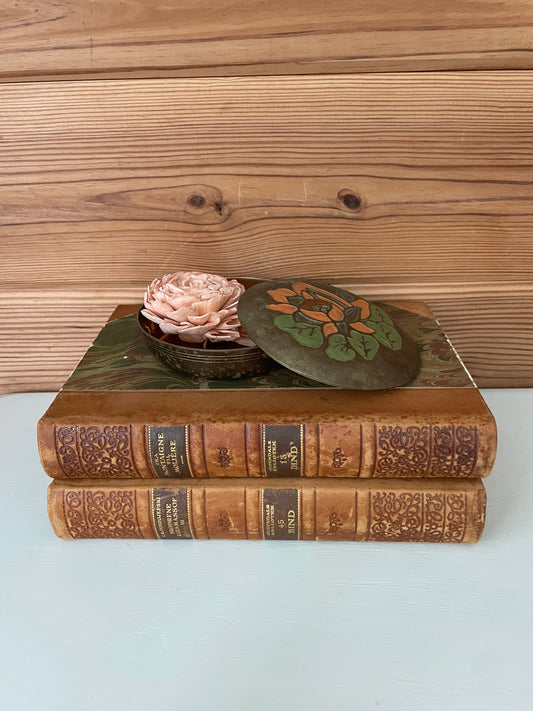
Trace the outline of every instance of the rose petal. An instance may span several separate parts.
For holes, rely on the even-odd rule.
[[[158,315],[164,318],[172,320],[176,320],[174,315],[176,312],[168,303],[162,302],[157,302],[152,304],[151,305],[151,310]]]
[[[167,303],[175,310],[184,307],[190,308],[191,304],[195,302],[196,298],[192,295],[186,294],[177,294],[168,300],[167,298]]]
[[[254,341],[250,338],[246,336],[242,336],[235,341],[238,343],[244,346],[248,346],[252,347],[256,345]]]
[[[154,279],[144,293],[145,316],[159,325],[168,333],[179,333],[180,337],[191,342],[200,342],[212,338],[216,340],[236,340],[241,336],[240,323],[237,314],[237,304],[240,296],[244,291],[244,286],[236,280],[229,281],[222,276],[194,271],[184,271],[165,275],[160,279]]]
[[[185,306],[175,311],[170,311],[166,316],[167,319],[173,321],[177,323],[187,323],[190,313],[190,309],[186,306]]]
[[[229,315],[220,319],[220,326],[222,327],[234,329],[235,328],[240,328],[240,322],[237,315]]]
[[[240,337],[238,332],[218,332],[210,333],[206,334],[207,339],[213,342],[230,341],[235,341]]]
[[[189,342],[201,342],[206,340],[206,335],[212,327],[208,325],[204,326],[200,325],[197,326],[189,325],[184,327],[180,327],[179,331],[179,335],[182,340]]]
[[[196,316],[204,315],[209,312],[215,312],[220,310],[224,305],[226,301],[225,297],[213,291],[208,299],[191,304],[191,312]]]
[[[160,329],[165,333],[170,334],[179,334],[182,328],[178,325],[168,321],[161,321],[159,324]]]
[[[202,316],[194,316],[190,315],[188,320],[191,324],[196,325],[205,325],[213,327],[220,325],[220,319],[218,315],[219,314],[209,313]]]
[[[154,322],[158,324],[162,321],[162,319],[152,312],[144,308],[141,312],[145,317]]]
[[[224,330],[217,329],[214,334],[221,337],[226,340],[232,341],[237,340],[240,336],[240,329],[222,329]]]

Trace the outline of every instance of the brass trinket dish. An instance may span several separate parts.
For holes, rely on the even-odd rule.
[[[242,328],[237,315],[237,302],[245,289],[261,281],[256,279],[227,279],[217,275],[195,272],[178,272],[153,281],[145,292],[144,307],[138,314],[138,323],[147,346],[158,359],[171,369],[182,373],[210,378],[236,378],[262,374],[275,364],[270,357],[249,338]]]
[[[146,318],[140,310],[138,317],[138,323],[147,346],[160,361],[173,370],[191,375],[195,375],[211,378],[236,378],[264,373],[274,365],[272,359],[261,349],[257,346],[247,346],[235,344],[231,342],[211,344],[205,348],[198,344],[187,343],[174,336],[165,335],[157,325]]]
[[[262,374],[277,364],[319,383],[347,389],[385,389],[406,384],[419,372],[420,357],[417,345],[393,318],[384,305],[371,302],[343,289],[314,280],[288,279],[265,281],[258,279],[228,280],[221,276],[196,272],[178,272],[153,281],[145,292],[144,307],[138,314],[138,323],[148,347],[165,365],[179,372],[212,378],[233,378]]]

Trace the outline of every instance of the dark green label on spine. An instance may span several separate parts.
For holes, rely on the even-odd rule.
[[[299,540],[300,512],[300,493],[298,489],[263,489],[261,498],[262,502],[262,514],[263,538],[267,540]]]
[[[149,461],[156,477],[161,478],[191,478],[192,474],[190,469],[188,441],[188,426],[147,426],[146,433],[148,455]]]
[[[265,477],[298,477],[303,476],[303,447],[304,429],[303,425],[262,425],[262,442],[264,459]]]
[[[157,537],[161,539],[190,539],[194,537],[191,532],[190,511],[190,491],[185,488],[176,489],[154,488],[152,492],[152,520]]]

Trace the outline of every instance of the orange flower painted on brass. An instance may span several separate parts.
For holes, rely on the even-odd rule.
[[[296,306],[289,303],[288,298],[291,297],[297,296],[297,293],[287,288],[280,288],[275,290],[271,290],[267,292],[277,303],[275,304],[269,304],[266,308],[286,314],[293,314],[299,310]]]
[[[370,316],[370,306],[366,300],[359,298],[350,302],[337,295],[333,296],[327,291],[316,286],[312,286],[303,282],[294,282],[291,288],[279,288],[266,292],[272,297],[276,303],[267,305],[267,309],[290,315],[299,313],[308,318],[321,324],[323,334],[326,338],[330,335],[339,332],[338,324],[342,322],[346,323],[353,329],[361,333],[368,334],[374,333],[374,329],[362,322]]]

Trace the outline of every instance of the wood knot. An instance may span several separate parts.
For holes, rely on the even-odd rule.
[[[215,186],[206,184],[195,184],[182,187],[181,198],[184,209],[184,213],[189,219],[187,220],[197,224],[215,224],[220,223],[228,217],[230,212],[227,204],[224,200],[221,190]],[[178,205],[180,201],[178,193],[177,199]]]
[[[348,210],[355,211],[361,208],[362,204],[361,198],[350,190],[345,189],[338,192],[338,198]]]
[[[187,201],[188,205],[193,208],[198,209],[202,209],[205,205],[206,201],[204,196],[200,194],[196,193],[192,193],[192,194],[188,196]]]

